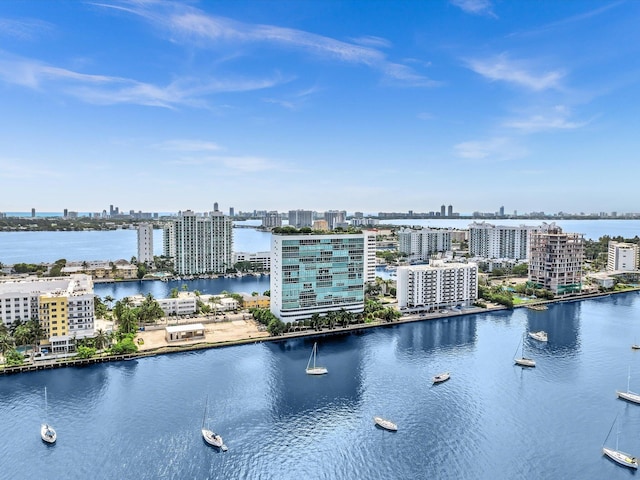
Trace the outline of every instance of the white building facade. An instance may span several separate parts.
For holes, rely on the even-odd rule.
[[[365,277],[364,279],[365,283],[374,284],[376,277],[376,267],[377,231],[363,231],[365,238]]]
[[[609,241],[608,246],[608,254],[607,271],[634,271],[638,269],[638,256],[639,252],[638,245],[633,243],[629,243]]]
[[[322,315],[332,311],[344,310],[355,313],[362,313],[364,308],[365,258],[365,234],[288,235],[272,234],[271,251],[272,255],[270,283],[271,299],[271,312],[283,321],[296,321],[311,317],[315,313]]]
[[[397,296],[399,308],[403,310],[418,311],[429,311],[460,306],[470,306],[478,299],[478,266],[474,263],[448,263],[432,261],[430,265],[403,266],[397,268]]]
[[[168,226],[164,228],[164,255],[173,258],[175,271],[181,275],[194,275],[208,273],[224,273],[233,266],[232,252],[233,248],[233,219],[216,210],[204,215],[198,215],[191,211],[185,211],[174,220],[170,221]]]
[[[144,223],[139,225],[137,231],[137,236],[138,254],[137,259],[139,264],[146,263],[152,263],[154,259],[153,256],[153,225]]]
[[[540,231],[541,227],[521,225],[519,226],[513,226],[495,225],[484,222],[475,222],[469,225],[469,252],[471,257],[475,257],[491,259],[500,259],[527,260],[531,234],[534,232]]]
[[[446,229],[431,229],[425,228],[417,230],[407,228],[403,228],[398,231],[398,248],[400,252],[409,256],[409,260],[424,261],[428,261],[431,256],[437,253],[451,251],[451,231]]]
[[[31,320],[39,320],[47,338],[40,345],[54,353],[68,352],[75,340],[93,336],[95,323],[93,282],[91,276],[78,274],[65,277],[33,277],[0,281],[0,319],[7,326],[17,320],[24,322]]]
[[[233,252],[233,263],[234,265],[239,262],[249,262],[253,265],[256,270],[260,270],[262,271],[269,272],[271,264],[271,252],[256,252],[252,253],[246,252]]]

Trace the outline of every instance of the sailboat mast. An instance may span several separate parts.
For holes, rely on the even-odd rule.
[[[628,376],[628,382],[627,393],[629,393],[630,389],[630,367],[629,365]]]

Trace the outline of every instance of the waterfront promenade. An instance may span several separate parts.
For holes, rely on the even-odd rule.
[[[194,316],[177,320],[165,318],[158,323],[146,325],[144,330],[137,333],[135,340],[139,347],[139,352],[129,355],[101,355],[88,359],[76,359],[72,357],[47,360],[40,360],[20,366],[0,368],[0,375],[28,372],[61,367],[80,366],[97,363],[128,360],[134,358],[196,350],[225,347],[269,341],[270,342],[298,338],[343,335],[375,328],[386,327],[400,324],[461,317],[508,309],[504,306],[490,303],[486,308],[473,307],[428,313],[406,314],[391,322],[381,320],[365,323],[359,323],[331,328],[326,327],[318,329],[310,327],[297,331],[288,332],[278,336],[270,336],[262,325],[257,324],[246,311],[235,314],[227,314],[222,318],[209,315]],[[165,339],[165,327],[171,325],[186,325],[200,322],[205,325],[205,339],[189,340],[170,344]],[[607,293],[592,293],[565,297],[514,306],[514,309],[544,306],[555,303],[574,302],[613,295],[617,295],[640,290],[640,287],[622,291]]]

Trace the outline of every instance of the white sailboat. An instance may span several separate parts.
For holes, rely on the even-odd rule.
[[[201,432],[204,440],[208,444],[227,452],[227,447],[224,443],[222,437],[211,430],[207,429],[205,426],[207,416],[208,404],[208,396],[207,401],[205,405],[205,410],[203,415],[203,419]]]
[[[520,357],[515,356],[514,360],[515,364],[516,364],[523,367],[535,367],[536,364],[534,359],[529,358],[525,357],[524,352],[524,334],[523,337],[516,351],[516,355],[520,346],[522,346],[521,355]]]
[[[327,368],[320,366],[316,366],[317,346],[315,342],[306,368],[306,374],[311,375],[320,375],[327,374],[328,372]]]
[[[620,391],[616,391],[617,397],[621,399],[626,400],[633,403],[640,404],[640,394],[636,393],[630,391],[630,368],[629,366],[628,380],[627,391],[625,392]]]
[[[40,434],[43,441],[47,443],[52,444],[56,442],[57,438],[57,434],[55,430],[52,426],[47,423],[48,416],[47,393],[46,386],[45,388],[45,422],[41,425]]]
[[[391,431],[397,431],[398,429],[397,425],[389,420],[385,419],[381,417],[375,416],[374,419],[374,423],[384,429]]]
[[[617,463],[623,466],[634,469],[638,469],[638,462],[636,457],[629,454],[621,451],[618,449],[619,429],[617,430],[616,439],[616,448],[614,449],[608,448],[604,446],[617,420],[617,415],[603,444],[602,450],[604,455],[605,455]]]

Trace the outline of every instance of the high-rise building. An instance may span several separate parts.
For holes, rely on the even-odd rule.
[[[63,211],[63,217],[66,218],[68,217],[68,209],[65,208]]]
[[[516,226],[511,226],[495,225],[484,222],[475,222],[469,225],[469,252],[472,257],[477,257],[491,259],[503,259],[524,260],[528,258],[529,251],[530,237],[533,232],[538,231],[544,227],[538,226],[528,226],[524,225]]]
[[[271,245],[272,254],[270,283],[271,299],[271,312],[283,321],[295,321],[311,317],[315,312],[322,315],[332,311],[346,310],[357,314],[364,311],[365,256],[365,238],[364,234],[291,235],[273,234]]]
[[[175,271],[181,275],[194,275],[208,273],[224,273],[233,266],[232,262],[233,240],[233,223],[231,218],[216,210],[206,215],[198,215],[188,209],[179,215],[177,219],[171,220],[164,229],[164,255],[173,258]]]
[[[399,308],[420,311],[461,306],[469,306],[478,299],[478,266],[474,263],[448,263],[432,261],[430,265],[403,266],[397,268],[397,296]]]
[[[400,252],[408,255],[410,260],[427,261],[434,253],[449,251],[451,250],[451,231],[444,229],[431,229],[425,228],[418,230],[407,228],[403,228],[398,231],[398,248]]]
[[[368,230],[363,232],[365,237],[365,269],[364,267],[365,276],[364,281],[371,284],[375,283],[376,277],[376,248],[377,232],[373,230]]]
[[[154,259],[153,256],[153,225],[144,223],[138,225],[137,234],[137,259],[139,264],[152,263]]]
[[[36,214],[36,210],[37,209],[33,208],[31,210],[31,217],[34,218],[35,218]]]
[[[217,207],[219,207],[217,202],[216,201],[213,205],[213,208],[214,212],[217,212],[219,208]]]
[[[499,210],[499,216],[502,217],[505,215],[505,210],[504,206],[501,206]]]
[[[440,212],[440,216],[443,217],[445,216],[446,212],[446,207],[443,203],[443,205],[441,205]]]
[[[580,292],[582,284],[582,265],[584,254],[584,240],[582,234],[570,233],[563,233],[561,228],[553,224],[549,225],[544,224],[542,230],[531,234],[531,241],[529,261],[529,280],[538,288],[543,288],[552,292],[557,295]]]
[[[324,218],[327,222],[329,230],[333,230],[338,227],[346,225],[346,211],[329,210],[329,211],[324,212]]]
[[[234,217],[235,216],[234,211],[234,207],[230,207],[229,210],[229,215],[230,217]]]
[[[261,225],[265,228],[273,228],[282,226],[282,219],[277,211],[268,212],[263,216]]]
[[[76,274],[67,277],[30,277],[23,279],[0,280],[0,319],[7,326],[18,319],[24,322],[34,319],[39,321],[45,333],[45,340],[41,341],[41,346],[53,353],[67,352],[75,347],[75,340],[93,336],[94,330],[94,303],[93,282],[90,275]]]
[[[638,259],[639,251],[638,244],[621,242],[609,241],[608,246],[608,254],[607,271],[634,271],[638,269]]]
[[[447,211],[447,216],[449,217],[453,217],[453,206],[451,205],[449,205]]]
[[[289,225],[296,228],[307,227],[311,227],[313,223],[313,212],[306,210],[290,210],[288,214],[288,221]]]

